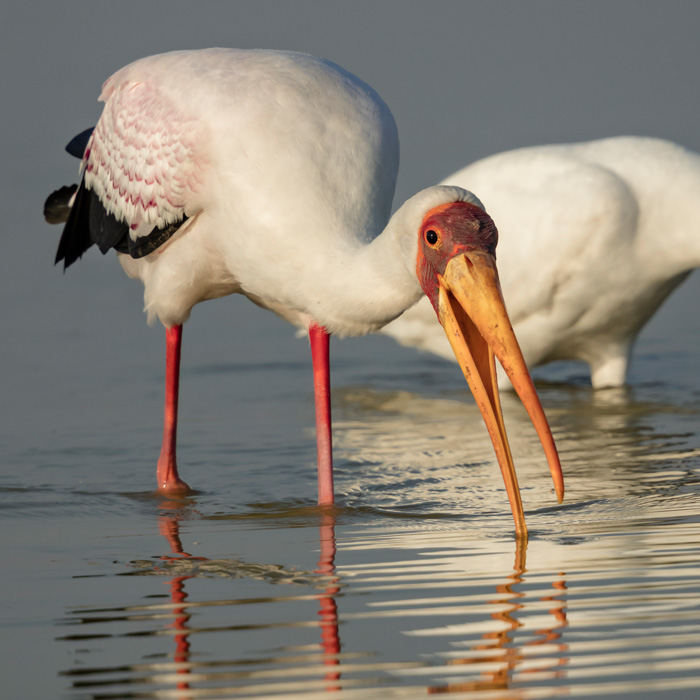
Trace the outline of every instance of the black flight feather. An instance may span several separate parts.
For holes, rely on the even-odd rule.
[[[104,255],[112,248],[121,253],[128,253],[134,258],[141,258],[151,253],[173,236],[188,217],[183,214],[181,219],[161,228],[154,227],[150,233],[134,240],[129,234],[129,227],[127,223],[119,220],[112,214],[108,212],[94,191],[87,189],[83,178],[82,184],[63,187],[51,194],[45,202],[44,211],[45,220],[50,223],[65,223],[54,263],[64,260],[64,269],[80,258],[95,243]],[[82,158],[93,128],[83,131],[72,140],[65,149],[72,155]],[[77,189],[72,207],[68,203]]]
[[[46,199],[44,207],[44,218],[48,223],[53,224],[65,223],[68,219],[71,211],[70,200],[78,187],[77,183],[70,186],[65,186],[54,192]]]
[[[65,149],[69,154],[77,158],[82,159],[86,149],[89,139],[93,132],[95,127],[91,127],[76,135],[67,145]]]
[[[136,259],[146,256],[158,248],[175,234],[178,229],[184,224],[188,217],[183,214],[183,218],[162,228],[154,228],[148,235],[139,237],[135,240],[129,236],[127,237],[129,254]]]
[[[87,219],[89,210],[89,200],[83,187],[79,187],[60,240],[56,256],[55,264],[64,259],[64,269],[77,260],[93,243],[90,237],[88,227],[79,224]]]

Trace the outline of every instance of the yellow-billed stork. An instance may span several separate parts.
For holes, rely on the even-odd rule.
[[[328,334],[359,335],[378,330],[416,302],[424,291],[437,312],[482,411],[502,470],[518,533],[526,534],[523,511],[495,385],[494,351],[508,372],[532,418],[546,452],[559,500],[563,494],[563,480],[554,442],[507,317],[500,294],[494,256],[498,232],[476,197],[460,187],[433,187],[415,194],[389,219],[398,166],[398,135],[390,109],[368,85],[330,61],[298,53],[256,50],[213,49],[170,53],[141,59],[116,72],[103,86],[104,110],[94,130],[82,133],[68,148],[82,157],[82,179],[76,191],[64,188],[47,199],[46,220],[66,221],[56,258],[67,267],[95,243],[103,253],[115,248],[126,274],[143,282],[148,321],[159,319],[167,329],[165,430],[156,475],[161,492],[186,492],[189,487],[178,476],[175,451],[181,330],[195,303],[238,292],[309,333],[314,367],[320,504],[333,503]]]

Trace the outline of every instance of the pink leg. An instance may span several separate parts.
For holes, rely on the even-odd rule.
[[[318,468],[318,505],[334,504],[331,424],[329,347],[329,334],[323,327],[313,324],[309,328],[309,334],[312,356],[314,383]]]
[[[179,381],[182,329],[182,325],[177,325],[166,329],[166,365],[165,406],[163,440],[161,451],[157,466],[157,475],[158,493],[185,493],[191,490],[189,486],[179,478],[176,461],[177,412],[178,408]]]

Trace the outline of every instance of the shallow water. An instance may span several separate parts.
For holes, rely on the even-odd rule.
[[[140,56],[183,47],[227,45],[291,48],[335,59],[377,88],[396,114],[403,144],[396,203],[469,162],[507,148],[632,133],[665,136],[698,152],[697,12],[692,3],[607,3],[604,21],[584,3],[511,4],[506,14],[496,3],[403,3],[283,3],[140,3],[138,17],[118,3],[13,3],[4,23],[3,232],[0,260],[0,697],[28,699],[197,698],[411,698],[443,693],[462,698],[633,697],[682,700],[700,697],[700,453],[700,327],[697,320],[698,274],[677,291],[639,341],[629,391],[591,392],[580,369],[565,364],[538,371],[538,386],[563,457],[567,499],[557,506],[543,458],[520,407],[504,400],[531,536],[527,548],[515,546],[512,519],[489,441],[457,368],[376,337],[332,343],[338,509],[323,512],[313,504],[316,485],[311,380],[307,344],[283,323],[240,299],[224,299],[197,306],[184,334],[178,456],[183,476],[200,491],[183,502],[165,502],[151,496],[162,425],[163,330],[145,326],[141,286],[126,279],[114,259],[90,252],[64,275],[52,265],[59,233],[41,219],[44,196],[77,176],[77,164],[61,146],[97,119],[99,86],[115,69]]]
[[[138,292],[101,262],[82,268],[98,296],[135,291],[134,309],[117,306],[109,324],[78,293],[85,281],[59,277],[55,282],[85,315],[35,328],[24,320],[26,332],[49,339],[16,358],[17,372],[5,378],[13,409],[4,417],[0,510],[3,532],[3,677],[17,697],[106,698],[410,698],[443,693],[472,698],[645,695],[696,698],[700,684],[700,477],[698,332],[675,327],[672,313],[661,317],[640,341],[630,389],[594,393],[577,367],[560,366],[538,371],[538,387],[562,455],[567,489],[565,503],[557,506],[546,465],[523,409],[508,395],[503,401],[531,535],[528,545],[517,547],[508,505],[488,437],[455,366],[396,347],[384,337],[335,342],[334,404],[338,507],[324,512],[314,505],[315,484],[312,400],[306,342],[294,339],[288,327],[240,300],[222,300],[199,308],[185,332],[180,463],[184,477],[201,490],[190,499],[167,502],[150,495],[160,430],[162,334],[139,323]],[[698,283],[693,279],[672,304],[692,305]]]

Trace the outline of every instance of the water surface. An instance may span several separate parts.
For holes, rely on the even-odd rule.
[[[518,469],[531,536],[527,546],[515,544],[511,515],[487,434],[455,366],[396,347],[382,337],[335,343],[335,418],[337,508],[321,510],[314,505],[315,485],[312,400],[306,344],[280,323],[250,306],[230,300],[204,306],[185,334],[180,465],[185,478],[200,489],[194,497],[168,502],[150,495],[159,439],[161,402],[160,331],[125,325],[121,334],[63,333],[58,323],[49,335],[81,358],[54,375],[54,391],[36,383],[17,393],[16,410],[5,422],[0,508],[4,538],[3,674],[9,687],[22,687],[26,697],[99,698],[411,698],[443,693],[467,698],[611,697],[621,695],[696,697],[700,683],[700,513],[697,352],[657,322],[640,344],[631,389],[594,393],[577,367],[561,366],[539,372],[538,387],[560,449],[567,482],[566,502],[556,505],[547,468],[524,411],[512,396],[504,396],[504,409]],[[257,325],[249,338],[225,327],[230,318]],[[143,347],[141,356],[114,351],[120,344]]]

